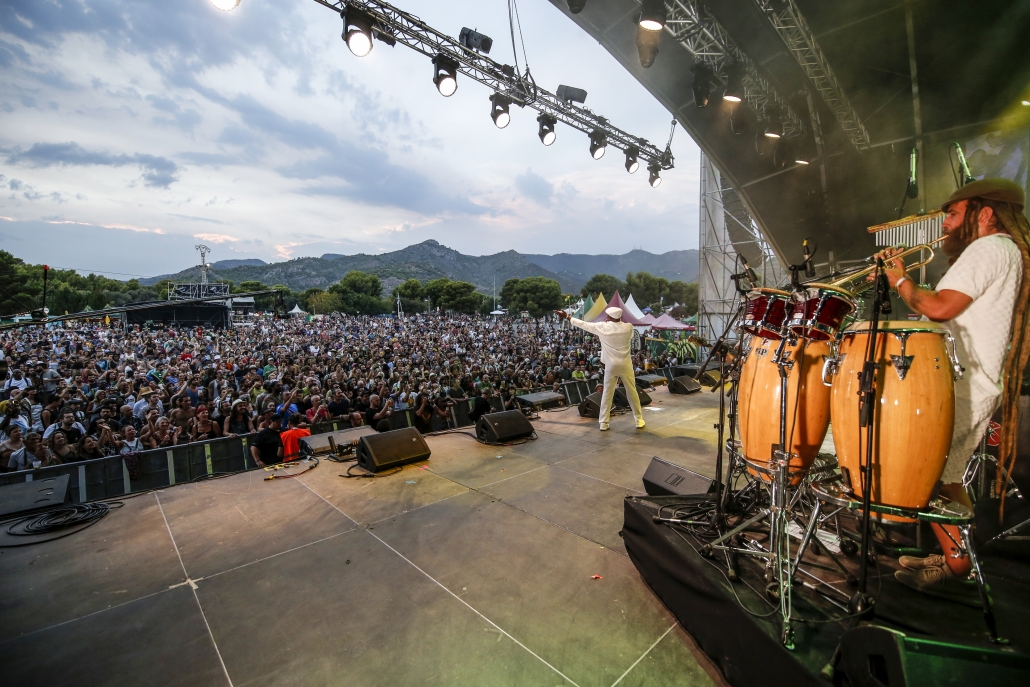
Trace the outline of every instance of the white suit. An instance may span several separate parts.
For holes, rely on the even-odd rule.
[[[642,410],[636,389],[635,378],[630,353],[630,349],[633,332],[633,325],[619,321],[589,322],[570,317],[572,325],[597,336],[600,341],[602,350],[601,359],[605,366],[604,382],[599,419],[600,425],[606,425],[609,421],[610,411],[617,381],[620,377],[626,390],[626,395],[638,424],[643,421]]]

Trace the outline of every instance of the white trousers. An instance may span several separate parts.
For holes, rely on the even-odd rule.
[[[960,483],[972,454],[976,451],[986,431],[991,418],[999,406],[1001,394],[985,394],[967,384],[960,383],[956,387],[955,421],[952,439],[945,468],[941,480],[945,484]]]
[[[643,419],[642,410],[636,388],[634,372],[630,361],[626,360],[624,364],[610,364],[605,366],[605,371],[600,411],[599,422],[604,425],[609,422],[611,407],[615,390],[620,378],[626,390],[626,395],[635,417],[639,420]]]

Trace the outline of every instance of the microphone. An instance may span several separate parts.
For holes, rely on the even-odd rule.
[[[806,277],[811,278],[816,276],[816,271],[812,260],[815,250],[809,248],[809,243],[810,239],[806,238],[803,243],[804,259],[804,268]]]
[[[953,144],[957,150],[961,173],[962,180],[960,186],[973,182],[975,180],[971,174],[962,148],[960,144],[956,142]]]
[[[752,285],[758,284],[758,279],[757,275],[754,271],[749,265],[746,259],[743,255],[740,255],[741,262],[743,266],[744,272],[746,277],[751,281]]]
[[[918,198],[919,192],[917,178],[917,148],[912,148],[910,155],[910,173],[908,181],[907,194],[908,198],[913,199]]]

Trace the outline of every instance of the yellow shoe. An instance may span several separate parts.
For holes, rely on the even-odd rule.
[[[636,428],[638,429],[642,429],[644,428],[646,424],[644,420],[642,418],[638,418],[637,420],[636,418]]]
[[[599,426],[600,431],[605,431],[609,430],[609,423],[600,423]]]

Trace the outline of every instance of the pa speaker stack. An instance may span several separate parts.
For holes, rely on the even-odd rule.
[[[356,451],[357,464],[369,472],[374,473],[411,463],[428,459],[432,453],[421,434],[414,427],[361,436]]]
[[[602,392],[596,392],[586,397],[579,405],[579,412],[581,417],[599,418]],[[626,394],[626,387],[617,387],[613,396],[613,408],[626,408],[630,407]],[[645,406],[650,405],[652,401],[649,395],[644,391],[638,387],[637,391],[641,406]]]
[[[689,394],[699,392],[702,387],[700,383],[691,376],[683,375],[674,378],[669,385],[669,392],[673,394]]]
[[[538,411],[563,406],[565,403],[565,396],[560,393],[546,391],[516,396],[514,400],[521,406],[531,408]]]
[[[510,410],[502,412],[491,413],[481,416],[476,427],[476,435],[479,440],[489,443],[503,443],[532,436],[535,432],[533,426],[520,410]]]

